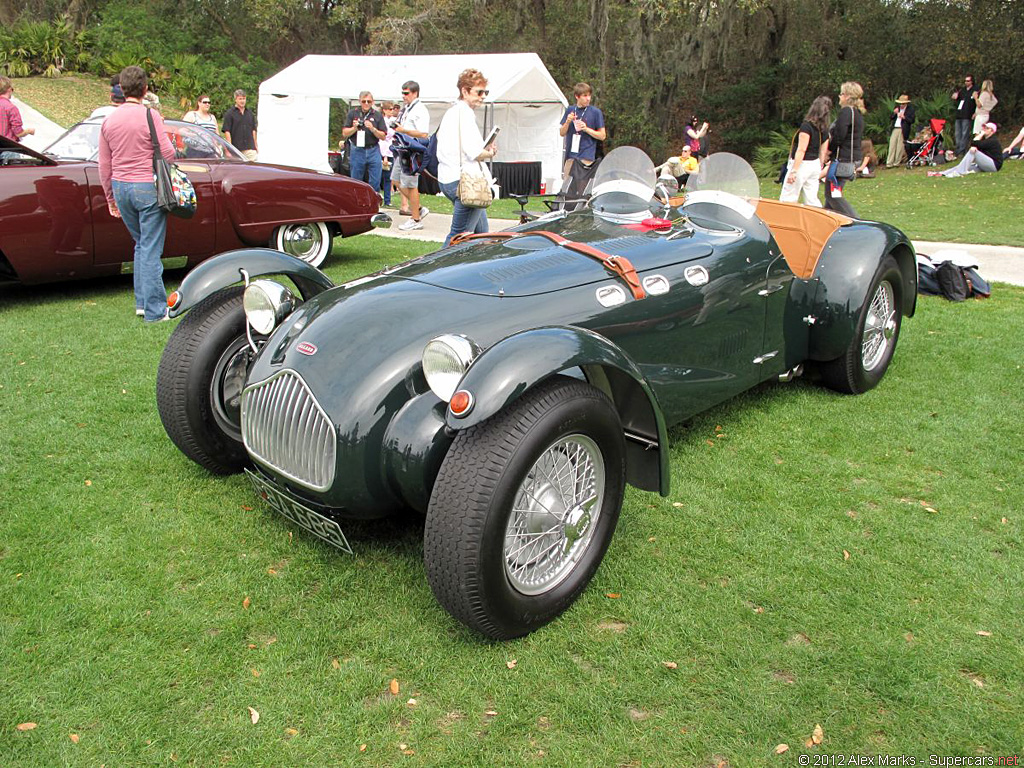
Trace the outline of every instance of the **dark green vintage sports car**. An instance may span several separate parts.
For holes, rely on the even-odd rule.
[[[789,380],[808,367],[831,389],[858,394],[878,385],[894,353],[903,317],[914,314],[917,276],[912,245],[900,231],[884,224],[851,220],[821,209],[757,199],[757,179],[744,161],[732,155],[712,155],[683,197],[657,179],[652,162],[642,151],[624,146],[603,159],[586,204],[571,212],[557,210],[505,232],[472,236],[434,253],[338,287],[311,265],[276,251],[252,248],[223,254],[194,268],[171,299],[171,316],[189,312],[174,331],[160,362],[157,385],[159,413],[170,438],[187,456],[215,473],[248,471],[258,491],[275,509],[315,535],[350,552],[339,520],[378,518],[406,508],[426,514],[424,556],[427,579],[439,602],[456,618],[492,639],[522,636],[554,619],[577,599],[600,564],[616,525],[626,485],[669,494],[667,427],[770,379]]]

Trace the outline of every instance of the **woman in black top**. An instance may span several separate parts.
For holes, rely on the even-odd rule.
[[[1000,170],[1003,163],[1003,155],[1001,145],[994,135],[997,130],[996,123],[986,122],[981,128],[980,132],[975,135],[970,147],[958,165],[953,168],[940,172],[929,172],[928,176],[940,176],[952,178],[975,172],[996,172]]]
[[[822,207],[817,195],[821,170],[821,156],[828,152],[827,120],[833,103],[828,96],[819,96],[812,103],[798,131],[795,143],[791,146],[790,161],[780,197],[780,201],[789,202],[802,202],[808,206]]]
[[[861,143],[864,126],[863,114],[865,110],[863,99],[863,90],[859,83],[850,81],[842,84],[839,96],[840,111],[830,133],[829,146],[832,159],[842,163],[852,163],[855,169],[862,159]],[[845,198],[843,189],[852,176],[845,178],[839,178],[833,166],[830,170],[826,186],[824,207],[854,218],[859,218],[856,212]]]

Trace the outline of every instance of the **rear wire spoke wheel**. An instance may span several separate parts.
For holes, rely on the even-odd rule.
[[[329,254],[332,246],[332,238],[328,226],[323,222],[311,222],[305,223],[282,225],[275,230],[272,242],[272,246],[313,266],[319,266]]]
[[[490,419],[457,434],[434,483],[425,525],[424,558],[428,581],[439,603],[460,622],[492,639],[507,639],[525,635],[556,618],[577,599],[597,569],[610,542],[620,512],[625,484],[624,434],[615,408],[603,393],[583,381],[557,377],[534,388]]]
[[[848,394],[860,394],[876,386],[885,374],[893,356],[900,332],[902,316],[903,284],[902,275],[893,256],[886,256],[877,269],[860,312],[854,336],[844,355],[820,365],[823,383],[831,389]]]

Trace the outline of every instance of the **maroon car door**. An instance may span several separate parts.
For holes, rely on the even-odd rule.
[[[178,132],[168,125],[168,133],[176,150],[176,163],[186,174],[195,188],[198,204],[196,214],[188,220],[169,216],[163,258],[165,268],[180,268],[214,254],[217,248],[216,233],[219,208],[213,173],[206,158],[189,156],[193,151]],[[123,272],[130,272],[133,260],[134,244],[123,222],[110,216],[99,178],[98,166],[93,165],[88,170],[95,238],[96,263],[107,265],[121,263]]]
[[[0,205],[0,247],[20,279],[27,283],[56,279],[71,279],[89,274],[93,257],[87,182],[83,163],[48,165],[15,165],[2,169],[3,201]]]

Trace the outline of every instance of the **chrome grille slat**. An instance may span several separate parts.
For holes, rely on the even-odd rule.
[[[259,383],[247,387],[243,393],[242,414],[242,431],[244,444],[254,459],[297,483],[315,490],[326,490],[333,481],[336,458],[336,442],[333,426],[307,385],[295,371],[284,370]]]

